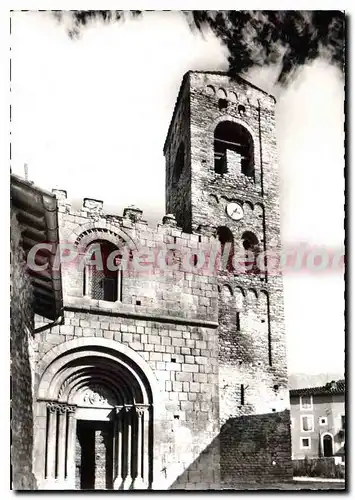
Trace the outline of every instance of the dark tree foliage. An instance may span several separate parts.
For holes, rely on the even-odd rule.
[[[340,11],[193,11],[194,23],[197,29],[202,30],[204,26],[209,26],[213,31],[225,44],[229,50],[229,70],[231,74],[237,74],[245,71],[252,67],[280,63],[279,82],[284,83],[292,76],[297,69],[321,56],[325,57],[343,71],[345,43],[345,14]]]
[[[81,27],[86,27],[91,21],[101,21],[104,23],[123,21],[129,17],[134,18],[140,16],[142,12],[141,11],[101,10],[95,10],[77,11],[71,10],[73,11],[53,11],[53,14],[60,23],[65,15],[69,14],[72,21],[72,26],[68,30],[68,35],[72,38],[79,38]]]
[[[229,51],[229,71],[231,75],[242,73],[253,67],[279,63],[280,67],[278,82],[285,83],[293,76],[295,71],[306,63],[310,62],[321,56],[344,71],[345,33],[345,14],[340,11],[202,11],[183,11],[191,29],[203,33],[206,28],[210,28],[214,33],[227,47]],[[73,26],[69,33],[73,37],[78,36],[81,28],[87,25],[90,21],[99,20],[106,22],[125,20],[128,16],[135,17],[142,15],[142,11],[71,11]],[[60,20],[62,13],[57,11],[56,15]]]

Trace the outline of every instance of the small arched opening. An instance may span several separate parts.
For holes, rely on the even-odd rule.
[[[226,226],[222,226],[217,229],[217,236],[221,246],[221,266],[222,270],[227,270],[231,272],[234,270],[233,264],[234,252],[234,238],[232,233],[230,229]]]
[[[254,178],[254,149],[252,136],[248,130],[240,124],[229,121],[223,121],[218,124],[214,133],[214,168],[215,172],[222,175],[233,169],[237,173],[241,173],[250,178]]]
[[[260,254],[260,249],[259,242],[257,237],[254,233],[250,231],[245,231],[242,236],[242,242],[245,253],[244,261],[245,265],[245,272],[249,274],[259,274],[260,271],[257,262],[258,255]]]
[[[184,169],[185,159],[185,147],[183,142],[181,142],[178,149],[175,160],[173,169],[172,180],[173,187],[176,187],[178,184],[182,173]]]

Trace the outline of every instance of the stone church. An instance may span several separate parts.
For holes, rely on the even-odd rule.
[[[22,259],[26,259],[37,242],[50,242],[52,250],[37,251],[36,264],[49,264],[23,278],[17,269],[15,256],[12,262],[12,313],[26,308],[25,320],[12,323],[12,434],[12,464],[15,489],[179,489],[196,490],[259,487],[292,479],[289,402],[287,379],[282,277],[258,267],[256,257],[271,248],[280,250],[280,215],[274,98],[243,79],[218,72],[189,71],[183,79],[164,146],[166,165],[166,215],[156,229],[148,225],[141,210],[133,206],[126,208],[121,216],[106,214],[102,201],[85,198],[80,210],[73,209],[64,190],[47,193],[14,176],[12,180],[13,255],[23,246]],[[134,268],[111,270],[105,257],[100,271],[81,258],[99,247],[102,256],[115,255],[114,263],[121,262],[126,251],[130,263],[142,247],[153,254],[168,246],[175,265],[138,273]],[[199,266],[199,254],[207,255],[210,248],[218,248],[227,263],[214,269]],[[233,254],[239,252],[253,256],[244,272],[237,271]],[[32,295],[17,294],[20,278],[30,283]],[[181,256],[186,252],[193,256],[191,269],[186,271]],[[58,248],[62,257],[59,272],[55,265]],[[62,253],[61,244],[72,250]]]

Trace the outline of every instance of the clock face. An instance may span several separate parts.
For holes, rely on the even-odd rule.
[[[231,219],[235,220],[239,220],[243,217],[244,213],[243,214],[243,209],[238,203],[232,202],[227,205],[226,210],[227,214]]]

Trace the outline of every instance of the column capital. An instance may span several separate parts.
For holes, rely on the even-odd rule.
[[[75,405],[69,405],[65,403],[51,402],[47,402],[47,407],[51,413],[56,413],[63,414],[67,412],[69,413],[73,413],[77,410]]]
[[[137,414],[139,417],[143,416],[144,412],[146,412],[147,411],[149,407],[145,405],[138,405],[134,407]]]
[[[116,415],[119,415],[123,410],[123,406],[115,406]]]

